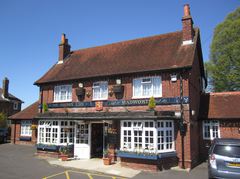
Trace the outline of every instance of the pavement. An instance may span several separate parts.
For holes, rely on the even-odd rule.
[[[135,170],[130,168],[122,167],[121,167],[120,163],[116,163],[109,165],[104,165],[102,159],[94,158],[95,159],[83,160],[78,160],[62,161],[59,159],[47,158],[49,159],[45,159],[50,163],[48,164],[55,165],[65,167],[78,169],[85,170],[89,171],[102,172],[106,174],[114,175],[124,177],[131,178],[137,175],[142,171],[139,170]]]

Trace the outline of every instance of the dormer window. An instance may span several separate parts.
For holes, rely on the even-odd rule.
[[[58,85],[60,86],[55,86],[54,89],[54,102],[67,102],[72,101],[72,85]]]
[[[133,82],[133,98],[148,98],[153,96],[154,97],[161,97],[162,95],[162,86],[161,77],[159,76],[153,76],[155,77],[138,78],[134,79]]]
[[[97,82],[93,83],[93,100],[106,100],[108,97],[108,82],[106,81],[100,81],[102,82]]]

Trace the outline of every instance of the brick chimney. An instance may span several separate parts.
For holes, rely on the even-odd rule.
[[[9,86],[9,82],[8,78],[5,77],[3,80],[2,89],[3,87],[3,96],[4,98],[8,98],[9,95],[8,90]]]
[[[68,40],[65,35],[66,34],[62,34],[61,39],[61,43],[59,45],[59,55],[58,64],[63,63],[64,58],[65,58],[70,54],[70,50],[71,46],[68,44]]]
[[[193,26],[193,22],[190,12],[190,8],[189,4],[185,4],[184,7],[184,16],[182,18],[182,24],[183,28],[182,31],[183,35],[182,33],[183,45],[185,45],[192,44],[193,43],[194,31]]]

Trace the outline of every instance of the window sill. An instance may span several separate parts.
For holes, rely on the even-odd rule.
[[[72,102],[72,100],[68,100],[64,101],[54,101],[51,103],[63,103]]]
[[[146,97],[148,96],[144,97],[132,97],[132,99],[150,99],[152,96]],[[161,98],[163,96],[153,96],[155,98]]]
[[[109,100],[105,98],[103,99],[93,99],[91,100],[96,102],[97,101],[105,101]]]

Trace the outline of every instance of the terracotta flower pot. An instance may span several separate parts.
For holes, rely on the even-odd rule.
[[[103,158],[103,161],[104,165],[111,165],[111,158],[110,157],[108,158]]]
[[[60,157],[62,161],[67,161],[68,159],[68,155],[64,154],[61,154]]]

